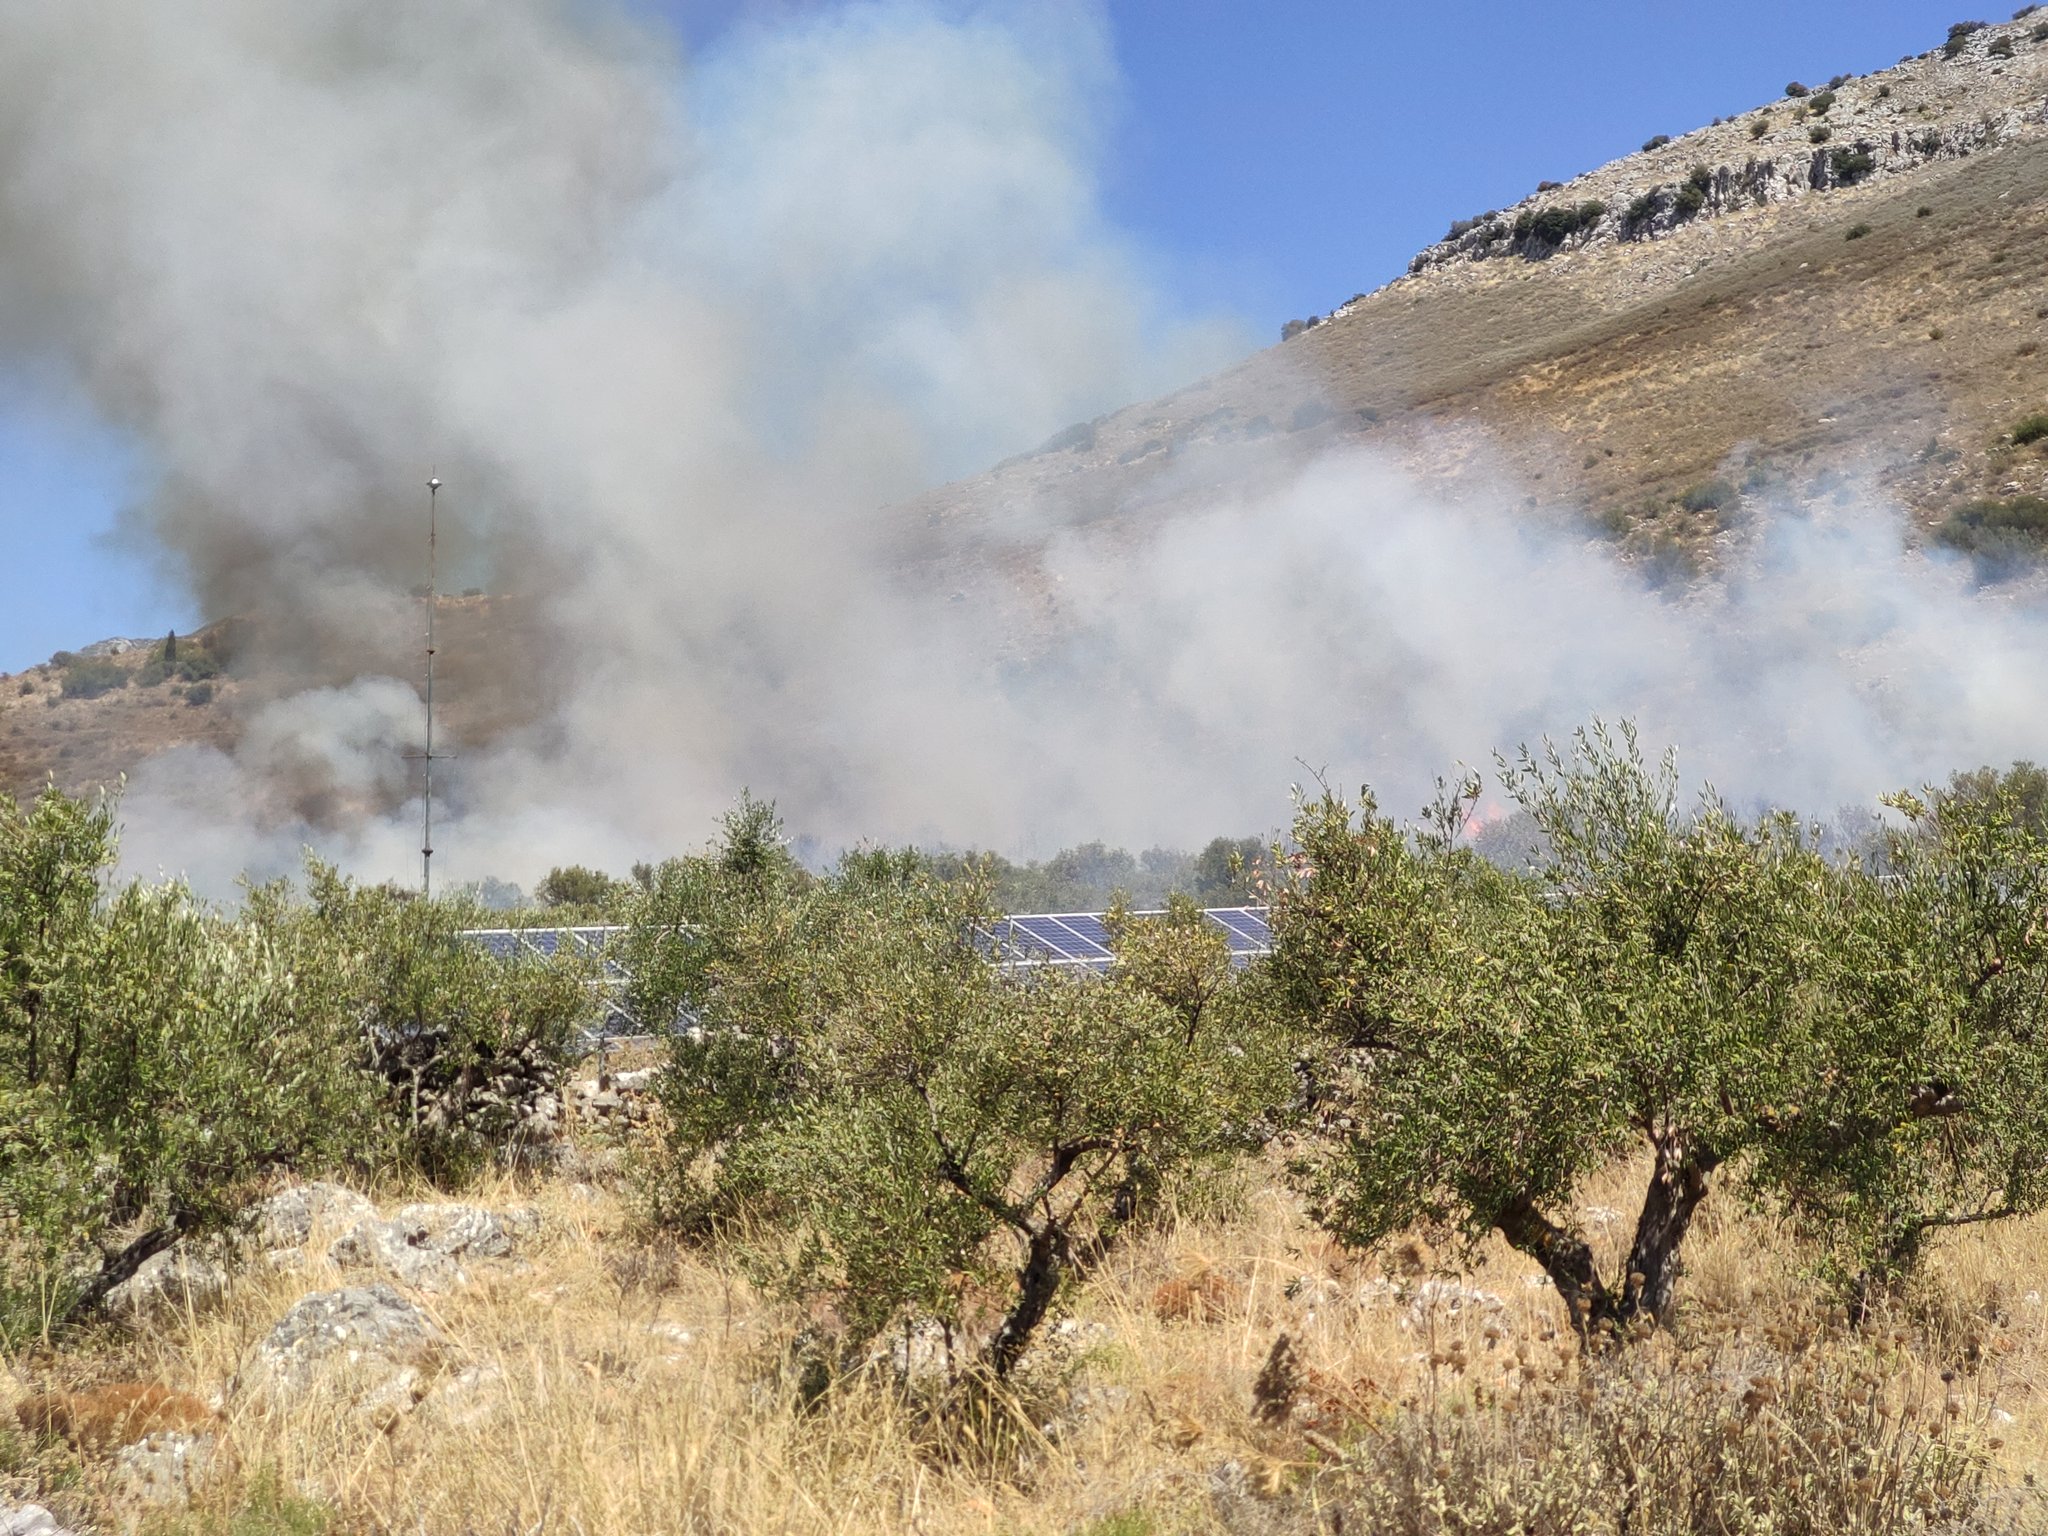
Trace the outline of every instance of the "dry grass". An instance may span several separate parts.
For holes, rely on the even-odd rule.
[[[1150,1532],[1306,1529],[1348,1510],[1352,1529],[1520,1529],[1482,1516],[1488,1499],[1530,1511],[1551,1498],[1582,1509],[1587,1531],[1615,1529],[1596,1473],[1597,1437],[1623,1441],[1647,1487],[1633,1529],[1723,1529],[1674,1523],[1668,1499],[1689,1479],[1722,1489],[1734,1475],[1831,1478],[1870,1508],[1837,1528],[1882,1530],[1885,1499],[1921,1519],[1897,1473],[1921,1441],[1984,1458],[1979,1529],[2008,1529],[2027,1515],[2003,1490],[2024,1488],[2048,1458],[2047,1335],[2039,1292],[2048,1276],[2048,1223],[1961,1236],[1943,1251],[1927,1288],[1860,1333],[1808,1301],[1797,1248],[1763,1221],[1723,1212],[1697,1235],[1681,1333],[1589,1367],[1561,1335],[1558,1304],[1522,1261],[1497,1250],[1464,1275],[1438,1274],[1421,1246],[1381,1268],[1321,1239],[1273,1186],[1248,1188],[1225,1216],[1187,1221],[1125,1252],[1083,1290],[1030,1387],[1030,1419],[982,1454],[942,1454],[915,1406],[879,1371],[805,1412],[778,1366],[802,1321],[715,1262],[636,1241],[620,1200],[584,1185],[478,1191],[483,1200],[538,1199],[547,1231],[522,1263],[480,1270],[467,1288],[422,1300],[448,1339],[410,1413],[370,1414],[331,1402],[278,1407],[225,1397],[220,1471],[180,1530],[216,1531],[265,1475],[328,1508],[333,1532]],[[312,1256],[301,1269],[245,1274],[226,1311],[181,1330],[21,1367],[40,1382],[129,1376],[220,1399],[257,1340],[298,1296],[345,1280]],[[136,1524],[105,1461],[45,1501],[118,1530]],[[1588,1195],[1595,1230],[1618,1242],[1627,1192],[1621,1177]],[[1291,1340],[1275,1413],[1261,1417],[1253,1389],[1283,1333]],[[237,1536],[294,1528],[252,1521]],[[1963,1491],[1979,1477],[1958,1462]]]

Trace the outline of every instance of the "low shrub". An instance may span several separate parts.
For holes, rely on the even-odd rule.
[[[218,659],[209,648],[189,642],[173,651],[169,644],[159,649],[135,674],[134,680],[138,686],[153,687],[168,679],[191,683],[206,681],[217,677],[222,669]]]
[[[1932,206],[1926,205],[1922,205],[1917,208],[1915,217],[1923,219],[1931,216],[1933,212]]]
[[[215,695],[214,685],[210,682],[201,682],[192,685],[185,690],[184,699],[189,706],[203,706],[211,703]]]
[[[1828,83],[1828,90],[1833,91],[1850,82],[1855,77],[1845,72],[1831,77]]]
[[[66,698],[91,699],[128,686],[131,680],[129,672],[109,658],[75,657],[63,667],[62,694]]]
[[[1361,1531],[1380,1536],[1496,1536],[1527,1532],[1625,1532],[1635,1536],[1698,1536],[1704,1532],[1859,1533],[1878,1536],[2020,1528],[2027,1522],[1984,1486],[1997,1438],[1981,1409],[1964,1416],[1940,1389],[1911,1390],[1894,1403],[1896,1360],[1871,1343],[1831,1342],[1765,1364],[1732,1344],[1662,1360],[1631,1352],[1560,1367],[1554,1384],[1523,1355],[1521,1385],[1495,1394],[1468,1382],[1462,1348],[1432,1370],[1428,1392],[1359,1425],[1337,1428],[1341,1460],[1314,1454],[1305,1440],[1299,1454],[1317,1467],[1309,1487],[1282,1492],[1279,1507],[1300,1509],[1300,1523],[1271,1529]]]
[[[1517,217],[1512,231],[1515,239],[1531,254],[1546,254],[1574,235],[1595,226],[1606,211],[1605,204],[1595,200],[1576,205],[1562,205],[1536,210],[1525,210]]]
[[[1845,241],[1853,241],[1862,239],[1872,232],[1872,226],[1864,222],[1859,222],[1849,227],[1844,236]]]
[[[1629,205],[1624,216],[1624,223],[1632,228],[1652,220],[1661,208],[1663,199],[1661,189],[1654,188],[1635,198]]]
[[[461,937],[466,929],[502,926],[502,919],[464,898],[420,900],[414,892],[385,885],[365,886],[309,858],[306,904],[293,904],[277,889],[256,913],[298,948],[307,974],[326,977],[351,1021],[358,1064],[380,1088],[380,1157],[440,1182],[458,1180],[515,1150],[537,1096],[557,1089],[574,1053],[576,1032],[596,1019],[595,962],[564,947],[549,957],[502,958]]]
[[[2030,39],[2037,42],[2048,41],[2048,21],[2034,25],[2029,34]]]
[[[1982,21],[1966,21],[1952,24],[1941,50],[1943,58],[1954,59],[1965,49],[1970,36],[1985,29],[1988,24]]]
[[[176,1512],[160,1511],[142,1521],[140,1536],[325,1536],[334,1528],[335,1516],[330,1507],[287,1491],[275,1469],[265,1468],[259,1470],[231,1512],[204,1505]]]
[[[1839,184],[1852,184],[1869,175],[1877,167],[1874,155],[1861,145],[1837,147],[1829,153],[1829,161],[1832,177]]]
[[[2048,549],[2048,498],[2022,494],[2006,500],[1979,499],[1956,509],[1934,532],[1935,542],[1971,557],[1985,575],[1996,577],[2036,564]]]
[[[1672,142],[1671,136],[1663,134],[1658,134],[1645,141],[1641,147],[1644,152],[1652,151],[1665,146]]]
[[[1939,131],[1930,129],[1912,137],[1908,141],[1915,150],[1926,155],[1936,154],[1942,147],[1943,142]]]
[[[1768,118],[1761,116],[1751,120],[1748,127],[1749,135],[1752,140],[1759,140],[1769,132],[1770,126]]]
[[[1812,94],[1808,100],[1808,107],[1815,114],[1825,115],[1835,103],[1837,99],[1834,89],[1827,89]]]
[[[2012,58],[2015,53],[2015,46],[2011,39],[2006,37],[1995,38],[1988,46],[1987,51],[1988,56],[2002,58]]]
[[[1789,98],[1804,98],[1811,94],[1810,88],[1796,80],[1787,84],[1784,90],[1784,95]]]
[[[1827,142],[1831,139],[1832,131],[1830,127],[1824,124],[1812,127],[1809,131],[1809,141],[1815,144],[1822,144]]]
[[[1721,510],[1739,503],[1740,493],[1735,486],[1725,479],[1717,478],[1689,488],[1680,498],[1680,504],[1686,511],[1696,513]]]
[[[1892,92],[1892,87],[1888,84],[1884,84],[1879,86],[1875,94],[1877,99],[1882,100],[1891,98]]]
[[[2026,446],[2048,438],[2048,413],[2037,413],[2024,418],[2014,425],[2009,434],[2010,441],[2015,446]]]

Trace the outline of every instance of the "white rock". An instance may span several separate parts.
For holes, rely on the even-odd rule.
[[[105,1306],[113,1317],[133,1325],[202,1314],[220,1305],[228,1288],[228,1273],[222,1264],[181,1244],[155,1255],[141,1265],[135,1274],[108,1293]]]
[[[60,1525],[47,1509],[37,1504],[14,1505],[0,1498],[0,1536],[75,1536],[71,1530]]]
[[[255,1242],[260,1249],[271,1250],[304,1248],[317,1229],[341,1230],[377,1216],[376,1206],[365,1197],[342,1186],[326,1182],[316,1182],[285,1189],[259,1203],[252,1211]]]
[[[1500,1295],[1451,1280],[1432,1280],[1424,1280],[1416,1289],[1409,1308],[1410,1315],[1419,1322],[1433,1311],[1455,1315],[1466,1312],[1501,1313],[1506,1305]]]
[[[135,1443],[119,1448],[113,1459],[124,1496],[143,1504],[182,1506],[189,1503],[193,1493],[211,1465],[215,1445],[214,1436],[160,1430]]]
[[[379,1428],[388,1429],[413,1410],[425,1395],[426,1387],[419,1368],[409,1365],[399,1369],[365,1390],[356,1400],[356,1409],[369,1415]]]
[[[244,1391],[296,1394],[332,1378],[349,1376],[367,1393],[397,1378],[441,1341],[439,1331],[421,1311],[385,1283],[311,1293],[294,1305],[257,1346],[239,1384]]]
[[[428,1291],[466,1282],[463,1260],[510,1258],[518,1240],[539,1230],[539,1214],[529,1207],[501,1212],[460,1204],[420,1203],[401,1208],[391,1220],[364,1220],[342,1235],[328,1250],[329,1260],[338,1266],[378,1268],[411,1286]]]

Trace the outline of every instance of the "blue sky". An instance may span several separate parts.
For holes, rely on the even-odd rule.
[[[1287,318],[1321,312],[1396,275],[1451,219],[1516,201],[1543,178],[1562,179],[1638,147],[1652,133],[1675,133],[1774,98],[1788,80],[1867,72],[1937,45],[1960,12],[1928,0],[1719,0],[1715,3],[1516,4],[1497,0],[1442,0],[1432,5],[1109,0],[1106,11],[1120,77],[1101,168],[1107,213],[1151,259],[1171,302],[1185,310],[1228,310],[1269,335]],[[0,524],[15,562],[0,611],[0,670],[17,670],[63,648],[113,634],[155,634],[202,618],[148,557],[109,538],[145,474],[135,455],[25,381],[0,381]],[[726,28],[803,5],[784,0],[642,0],[676,25],[689,49],[713,48]]]

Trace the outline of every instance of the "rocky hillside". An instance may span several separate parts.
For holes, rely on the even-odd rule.
[[[1947,44],[1874,75],[1799,86],[1761,109],[1666,140],[1504,209],[1459,221],[1399,279],[1311,321],[1289,323],[1283,343],[1189,389],[1068,429],[1038,450],[920,500],[912,536],[950,529],[960,579],[994,551],[1019,568],[1018,533],[1049,523],[1144,522],[1290,471],[1330,447],[1368,443],[1452,498],[1506,473],[1530,500],[1584,507],[1631,552],[1679,551],[1703,566],[1740,515],[1740,500],[1827,495],[1845,471],[1874,472],[1885,491],[1931,527],[1968,500],[2048,490],[2044,448],[2012,441],[2014,426],[2048,407],[2040,345],[2048,336],[2048,10],[1954,35]]]
[[[2043,48],[2048,39],[2048,11],[2038,23],[2030,12],[2006,26],[1957,30],[1944,47],[1868,77],[1839,76],[1824,84],[1791,83],[1779,101],[1677,137],[1655,135],[1641,151],[1562,184],[1548,183],[1517,206],[1456,221],[1445,240],[1415,256],[1410,271],[1419,274],[1504,256],[1541,261],[1564,251],[1664,238],[1692,225],[1884,180],[2038,137],[2042,130]]]
[[[0,673],[0,792],[30,797],[51,779],[72,794],[113,786],[143,758],[175,746],[232,747],[252,714],[277,696],[310,687],[344,685],[360,673],[414,680],[423,666],[417,648],[420,623],[403,613],[374,628],[390,637],[382,651],[365,654],[358,634],[346,648],[323,645],[305,625],[278,614],[226,620],[175,640],[176,656],[164,658],[166,637],[104,640],[12,675]],[[470,596],[440,598],[436,611],[442,637],[436,700],[437,720],[459,739],[485,740],[530,721],[547,671],[533,627],[523,622],[519,599]],[[329,791],[314,783],[297,810],[316,822],[335,808],[315,803]]]

